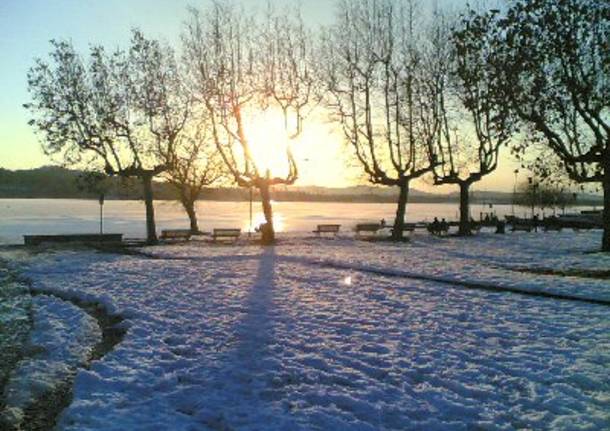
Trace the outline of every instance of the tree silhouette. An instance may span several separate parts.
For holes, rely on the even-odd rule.
[[[414,2],[408,2],[405,8],[397,1],[385,0],[374,2],[358,0],[354,1],[343,1],[339,4],[338,21],[324,39],[324,71],[330,97],[327,106],[332,112],[333,117],[342,127],[345,138],[354,151],[355,156],[371,183],[399,188],[399,195],[392,235],[393,240],[402,240],[403,229],[410,182],[433,170],[436,163],[434,139],[421,133],[421,110],[427,109],[423,91],[426,81],[419,41],[415,27],[417,20]]]
[[[239,186],[248,188],[253,187],[259,189],[266,224],[262,227],[263,243],[273,243],[275,239],[270,192],[270,188],[277,185],[292,185],[298,177],[298,169],[290,143],[302,133],[303,109],[309,104],[314,82],[310,72],[310,54],[309,38],[300,18],[277,14],[270,10],[264,20],[247,14],[242,10],[225,3],[217,2],[202,15],[200,11],[193,9],[184,35],[185,59],[190,71],[191,90],[195,98],[206,111],[211,123],[212,136],[218,150],[231,175]],[[284,148],[272,148],[272,152],[285,152],[287,172],[284,176],[261,167],[264,161],[255,159],[252,149],[251,122],[262,112],[277,112],[283,117],[285,136],[281,137],[286,144]],[[269,136],[265,139],[278,141],[278,137]]]
[[[213,184],[227,174],[221,158],[215,150],[215,145],[206,129],[208,125],[204,122],[196,127],[195,131],[183,136],[173,149],[176,153],[172,156],[173,164],[164,176],[178,193],[178,197],[189,218],[191,231],[194,235],[199,233],[199,228],[197,214],[195,206],[202,193],[204,188]]]
[[[492,77],[494,97],[498,106],[506,105],[521,124],[526,139],[514,146],[514,151],[543,179],[551,175],[567,174],[571,180],[581,184],[592,183],[603,184],[604,203],[602,251],[610,251],[610,82],[610,51],[607,44],[610,39],[610,7],[607,3],[590,0],[520,0],[512,2],[505,14],[494,10],[481,15],[473,12],[466,19],[466,26],[460,37],[469,48],[475,46],[482,37],[491,40],[486,68]],[[551,151],[558,163],[549,160],[547,149]]]
[[[433,169],[435,185],[454,184],[460,187],[460,212],[459,235],[471,235],[469,203],[470,186],[497,169],[500,148],[507,143],[514,129],[513,119],[505,106],[495,104],[490,88],[493,84],[486,67],[489,40],[483,37],[469,43],[465,43],[459,30],[451,31],[452,21],[437,10],[429,40],[430,46],[425,61],[429,70],[428,91],[429,109],[424,112],[423,122],[427,125],[423,130],[425,134],[436,133],[438,159],[440,164]]]
[[[103,170],[106,174],[138,178],[142,181],[146,211],[147,240],[152,243],[157,241],[154,217],[152,179],[172,166],[173,149],[184,130],[190,111],[190,104],[181,90],[181,79],[172,50],[156,41],[148,39],[138,30],[133,30],[130,48],[109,53],[102,46],[92,46],[87,64],[68,41],[53,41],[49,62],[38,59],[28,74],[28,88],[33,101],[25,105],[34,116],[30,122],[43,137],[43,148],[47,155],[60,155],[65,163],[85,167],[90,170]]]

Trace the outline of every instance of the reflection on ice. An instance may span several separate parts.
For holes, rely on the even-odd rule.
[[[250,225],[250,220],[248,219],[245,220],[242,225],[242,230],[249,232],[254,232],[261,224],[265,223],[265,218],[263,212],[258,212],[253,214],[252,225]],[[273,212],[273,221],[274,227],[276,232],[285,232],[285,219],[282,213],[278,212]]]

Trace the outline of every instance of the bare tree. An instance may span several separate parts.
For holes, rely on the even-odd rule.
[[[471,235],[469,201],[469,192],[471,185],[497,169],[500,148],[507,143],[513,130],[511,116],[506,107],[495,105],[490,89],[490,75],[486,73],[485,64],[486,58],[480,54],[488,52],[484,47],[490,42],[483,37],[468,44],[463,41],[458,30],[452,37],[451,20],[440,11],[434,13],[435,20],[428,39],[429,46],[425,60],[428,70],[427,91],[428,109],[422,111],[422,122],[427,126],[423,128],[424,134],[436,133],[437,150],[439,165],[433,170],[435,185],[457,184],[460,189],[460,214],[459,235]]]
[[[157,241],[154,218],[152,180],[171,165],[172,150],[184,129],[190,110],[189,100],[182,96],[180,78],[173,52],[156,41],[148,39],[139,31],[133,30],[130,49],[109,53],[101,46],[92,46],[87,64],[69,42],[53,41],[49,62],[38,59],[28,74],[28,86],[33,101],[25,105],[34,115],[30,122],[44,137],[43,148],[48,155],[60,155],[67,164],[82,165],[91,170],[100,169],[111,175],[139,178],[142,182],[146,207],[147,240],[152,243]]]
[[[204,188],[213,184],[224,176],[226,170],[220,157],[215,150],[215,146],[207,130],[203,126],[198,126],[196,131],[182,137],[179,143],[174,149],[175,153],[172,158],[173,162],[171,168],[167,171],[165,176],[169,183],[173,185],[177,192],[179,199],[189,217],[191,233],[199,234],[199,228],[195,202],[200,198]]]
[[[249,15],[227,3],[216,2],[204,15],[193,9],[184,36],[185,58],[190,70],[192,92],[196,100],[204,107],[211,122],[212,136],[220,155],[237,184],[242,187],[253,187],[259,190],[266,222],[262,230],[264,243],[273,243],[275,239],[270,193],[272,187],[278,185],[292,185],[298,177],[298,168],[290,145],[302,132],[303,110],[309,101],[314,82],[309,73],[309,50],[308,37],[300,19],[269,13],[264,21]],[[283,117],[285,137],[269,136],[270,142],[277,141],[277,145],[269,146],[272,152],[285,152],[287,171],[283,176],[263,168],[264,162],[253,155],[250,129],[254,120],[261,112],[277,112]]]
[[[332,111],[335,119],[341,124],[346,141],[352,146],[356,157],[371,183],[399,188],[399,195],[392,236],[395,241],[402,238],[410,182],[430,172],[436,164],[434,140],[421,132],[420,111],[426,108],[422,93],[425,79],[416,26],[416,9],[413,1],[403,2],[391,0],[366,0],[346,1],[339,3],[338,21],[325,38],[324,47],[326,68],[325,75],[330,96],[328,106]]]
[[[545,208],[553,208],[554,212],[557,207],[564,209],[567,206],[574,204],[573,194],[564,186],[556,184],[550,184],[535,177],[531,177],[528,181],[524,181],[517,186],[517,193],[514,199],[514,203],[526,207],[531,207],[533,213],[535,207],[539,207],[544,211]]]
[[[607,47],[610,36],[610,4],[591,0],[514,0],[504,14],[494,10],[484,14],[473,13],[468,16],[461,37],[465,44],[473,47],[482,36],[492,41],[486,65],[491,76],[497,105],[506,105],[519,120],[526,138],[514,148],[515,153],[524,157],[526,165],[542,176],[566,173],[573,181],[583,184],[593,183],[602,184],[604,189],[604,230],[602,245],[603,251],[610,251],[610,80],[610,52]],[[556,163],[549,164],[547,149],[552,151],[562,169],[558,171],[548,169]]]

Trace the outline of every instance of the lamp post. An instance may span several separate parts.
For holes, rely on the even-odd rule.
[[[249,191],[249,222],[248,237],[251,238],[252,233],[253,213],[253,193],[252,186],[250,186]]]
[[[533,186],[533,202],[532,206],[533,210],[533,214],[532,218],[534,218],[534,209],[537,204],[539,203],[537,202],[538,196],[538,189],[539,185],[538,183],[534,183]]]
[[[512,216],[516,215],[515,214],[515,207],[516,193],[516,189],[518,177],[519,170],[517,169],[514,170],[514,174],[515,178],[514,177],[513,193],[511,209]]]
[[[528,177],[528,184],[530,185],[531,195],[531,215],[532,219],[534,218],[535,204],[535,186],[533,183],[533,179],[532,177]]]
[[[575,191],[573,194],[572,192],[573,202],[573,203],[574,208],[577,204],[577,194]]]
[[[103,209],[104,201],[105,197],[103,192],[99,195],[100,215],[100,219],[99,223],[100,231],[100,236],[104,235],[103,234]]]

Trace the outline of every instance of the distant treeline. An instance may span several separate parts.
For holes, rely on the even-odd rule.
[[[15,170],[0,169],[0,198],[22,198],[95,199],[99,196],[82,186],[82,172],[53,166],[27,170]],[[370,187],[354,187],[347,189],[330,189],[301,187],[289,189],[277,189],[272,191],[272,200],[283,201],[342,202],[367,203],[395,203],[396,197],[390,190]],[[123,178],[115,177],[109,179],[106,195],[106,199],[126,200],[142,200],[142,185],[136,178]],[[250,196],[248,189],[224,187],[226,188],[207,188],[202,194],[203,200],[232,201],[248,201]],[[455,193],[440,195],[413,190],[410,202],[421,203],[459,203],[459,195]],[[490,192],[473,192],[471,200],[476,203],[511,204],[513,193]],[[177,200],[176,190],[168,182],[156,181],[153,186],[156,200]],[[601,205],[601,197],[593,195],[579,195],[576,203],[580,205]],[[259,199],[257,190],[253,190],[253,197],[257,202]]]

